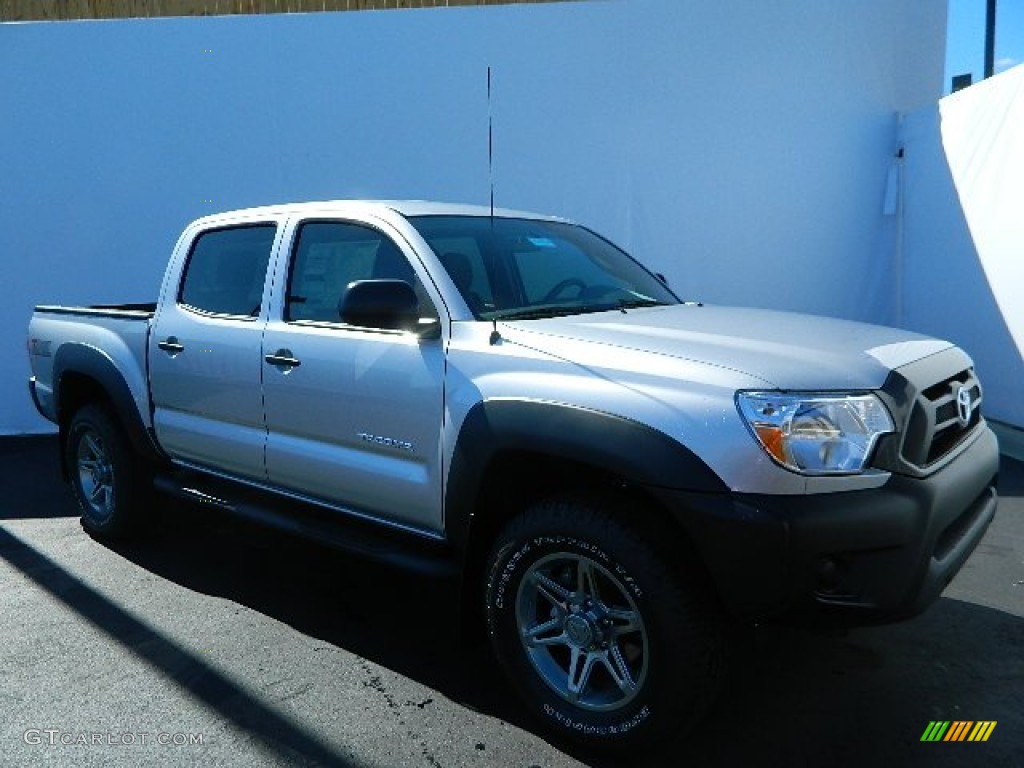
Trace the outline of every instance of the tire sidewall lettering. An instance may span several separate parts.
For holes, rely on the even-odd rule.
[[[496,586],[494,599],[495,605],[498,609],[504,609],[506,605],[506,597],[509,585],[517,569],[518,565],[531,550],[533,545],[527,543],[512,553],[503,567]]]
[[[552,705],[545,703],[542,708],[544,714],[564,729],[583,735],[608,736],[625,735],[644,723],[652,716],[651,708],[647,705],[642,706],[633,716],[621,723],[597,725],[584,722],[573,715],[564,713]]]
[[[530,565],[549,553],[568,552],[587,556],[615,575],[637,600],[644,601],[645,592],[628,569],[597,544],[569,535],[540,534],[531,536],[513,548],[497,564],[497,575],[492,584],[491,593],[494,607],[501,616],[496,618],[498,623],[507,622],[507,626],[516,627],[514,612],[515,600],[521,580]],[[651,719],[653,713],[649,695],[641,694],[633,703],[616,713],[599,712],[589,713],[578,710],[568,710],[548,701],[540,702],[543,715],[557,724],[559,729],[585,736],[608,737],[622,736],[630,733]],[[531,676],[536,674],[524,657],[524,669]],[[546,684],[538,678],[537,687],[542,689]],[[499,629],[492,623],[492,633]],[[622,720],[612,720],[617,715],[622,716]]]

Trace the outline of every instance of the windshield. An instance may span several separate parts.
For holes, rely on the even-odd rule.
[[[477,319],[525,319],[680,303],[679,299],[657,278],[620,249],[585,228],[565,223],[528,219],[444,215],[409,217],[412,224],[435,252]]]

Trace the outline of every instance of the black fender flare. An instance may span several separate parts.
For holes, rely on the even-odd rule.
[[[471,408],[463,422],[452,455],[445,495],[445,529],[450,542],[464,552],[468,544],[476,503],[487,468],[496,455],[509,451],[524,451],[572,461],[596,468],[631,484],[704,493],[720,493],[728,490],[726,485],[704,461],[684,445],[659,430],[623,417],[587,408],[545,401],[502,399],[479,402]]]
[[[96,382],[106,397],[117,419],[134,449],[147,460],[153,462],[160,462],[164,457],[146,427],[127,382],[112,360],[100,350],[88,344],[63,344],[55,353],[52,374],[54,407],[55,415],[60,426],[62,442],[69,415],[61,413],[61,389],[66,375],[73,374],[85,376]]]

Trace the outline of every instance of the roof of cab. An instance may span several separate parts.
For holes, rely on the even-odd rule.
[[[356,213],[386,215],[396,213],[406,217],[437,215],[513,218],[525,218],[555,221],[566,221],[562,218],[496,207],[492,212],[488,206],[446,203],[417,200],[366,200],[344,199],[338,200],[304,202],[262,206],[214,213],[199,219],[196,223],[235,218],[250,218],[262,216],[315,215],[351,215]]]

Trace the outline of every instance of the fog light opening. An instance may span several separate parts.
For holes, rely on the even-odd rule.
[[[817,579],[817,584],[816,591],[822,594],[830,594],[839,590],[841,579],[841,566],[837,559],[830,557],[823,557],[819,561],[816,573]]]

